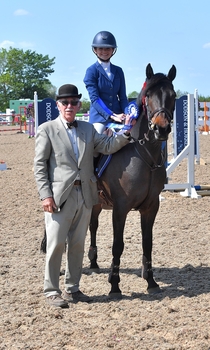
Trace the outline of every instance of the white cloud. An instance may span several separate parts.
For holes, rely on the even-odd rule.
[[[18,47],[20,47],[24,49],[24,48],[29,49],[34,47],[34,44],[30,42],[23,42],[25,41],[21,42],[18,43]]]
[[[207,43],[203,45],[204,50],[205,49],[209,49],[210,47],[210,43]]]
[[[13,47],[14,46],[14,42],[8,40],[4,40],[4,41],[0,43],[0,47],[3,48],[8,49],[9,47]]]
[[[69,68],[68,66],[69,70],[72,70],[70,71],[75,70],[76,67],[74,66],[69,66]]]
[[[7,40],[4,40],[4,41],[0,43],[0,48],[9,49],[10,47],[24,49],[30,49],[34,48],[34,44],[32,42],[28,42],[24,41],[17,43]]]
[[[15,11],[14,14],[16,16],[24,16],[29,14],[29,12],[23,9],[19,9]]]

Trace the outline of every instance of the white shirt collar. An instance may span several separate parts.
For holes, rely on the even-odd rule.
[[[102,62],[99,58],[98,61],[99,63],[104,69],[107,68],[110,70],[110,61],[108,62]]]
[[[101,59],[98,59],[98,61],[106,73],[110,80],[112,75],[111,73],[110,68],[110,61],[108,62],[103,62],[99,60]]]
[[[63,118],[61,114],[59,116],[64,126],[67,130],[70,130],[67,125],[67,121],[68,122],[65,118]],[[74,129],[73,127],[72,131]]]

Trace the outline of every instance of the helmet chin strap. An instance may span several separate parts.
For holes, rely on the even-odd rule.
[[[96,56],[101,60],[99,61],[105,62],[109,62],[112,56],[108,59],[106,60],[105,60],[101,58],[97,55]]]
[[[110,59],[105,60],[98,56],[94,49],[92,49],[92,50],[99,60],[103,62],[109,62],[111,58],[116,52],[117,51],[115,48],[112,54],[109,58]]]

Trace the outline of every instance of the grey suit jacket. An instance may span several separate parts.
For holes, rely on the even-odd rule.
[[[39,194],[41,199],[48,197],[53,197],[58,208],[65,202],[69,195],[78,173],[80,175],[82,190],[86,207],[89,208],[98,203],[97,185],[96,184],[97,180],[94,174],[93,161],[93,155],[94,151],[106,154],[114,153],[130,142],[122,135],[118,135],[113,137],[109,137],[97,133],[92,124],[84,121],[78,121],[77,134],[77,141],[79,152],[79,158],[77,162],[73,149],[66,130],[60,118],[58,116],[55,120],[46,122],[40,125],[37,130],[35,149],[34,168],[34,172]]]

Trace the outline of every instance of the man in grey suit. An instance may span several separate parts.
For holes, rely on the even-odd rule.
[[[68,302],[76,301],[90,302],[90,297],[79,291],[79,283],[81,278],[85,239],[93,205],[98,204],[97,180],[94,174],[93,161],[93,155],[94,151],[106,154],[114,153],[124,146],[129,143],[129,131],[125,131],[125,134],[117,135],[110,137],[97,133],[92,124],[84,121],[75,121],[75,117],[81,106],[80,99],[82,95],[78,93],[77,87],[71,84],[65,84],[59,88],[56,101],[60,115],[54,120],[43,123],[38,127],[36,137],[34,165],[34,172],[39,194],[45,214],[45,219],[47,242],[47,247],[44,286],[44,292],[47,302],[52,306],[64,308],[68,306]],[[59,286],[59,279],[62,256],[66,240],[67,244],[65,278],[65,290],[63,296]],[[130,124],[130,119],[128,115],[124,124]]]

